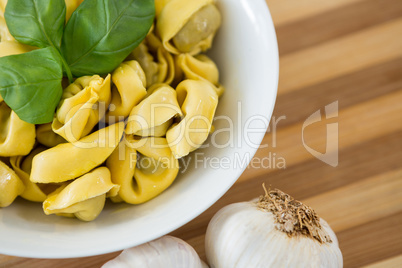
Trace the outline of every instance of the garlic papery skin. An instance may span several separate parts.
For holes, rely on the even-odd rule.
[[[273,207],[260,206],[265,204],[261,199],[257,202],[244,202],[228,205],[216,213],[208,225],[205,244],[207,260],[211,268],[239,268],[294,267],[323,267],[327,268],[344,266],[336,235],[325,221],[317,217],[310,221],[304,229],[296,230],[301,226],[298,219],[290,218],[288,213],[277,203],[272,203],[275,213],[269,210]],[[311,208],[306,206],[293,209],[299,212],[304,208],[310,215],[317,216]],[[291,205],[298,201],[289,199],[287,205]],[[314,221],[318,221],[317,226],[313,225]],[[308,233],[308,228],[315,236]]]
[[[135,267],[142,268],[203,268],[208,267],[202,262],[194,249],[188,244],[182,240],[171,236],[165,236],[160,238],[133,248],[125,249],[120,255],[103,265],[102,268],[131,268]]]

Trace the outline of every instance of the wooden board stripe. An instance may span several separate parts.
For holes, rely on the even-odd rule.
[[[339,38],[286,55],[280,58],[280,68],[279,89],[278,94],[283,94],[313,85],[331,79],[345,75],[370,66],[383,63],[402,56],[402,38],[394,38],[400,34],[402,27],[402,18],[400,18]]]
[[[300,20],[277,27],[277,37],[280,45],[279,52],[283,55],[337,38],[349,34],[380,24],[399,17],[402,13],[402,5],[400,0],[372,0],[357,2],[342,6],[335,10],[330,10],[326,12]]]
[[[340,152],[342,159],[339,168],[333,168],[318,161],[313,160],[293,166],[287,169],[257,176],[250,180],[236,183],[221,199],[208,210],[202,214],[195,220],[173,233],[187,239],[189,239],[195,235],[200,235],[204,233],[206,226],[212,217],[220,208],[234,202],[248,201],[263,194],[262,183],[280,189],[284,189],[295,198],[299,200],[308,200],[308,198],[334,190],[340,187],[346,187],[352,183],[358,183],[370,177],[377,177],[390,170],[398,170],[400,167],[400,159],[402,159],[402,144],[399,139],[402,135],[401,131],[356,145],[349,147]],[[374,158],[364,153],[369,151],[376,155],[383,156]]]
[[[337,234],[342,252],[344,257],[344,267],[360,267],[367,264],[387,259],[394,256],[399,255],[402,251],[402,231],[402,213],[398,213],[375,221],[366,223],[339,233]]]
[[[395,124],[395,122],[400,122],[402,118],[402,105],[400,105],[400,99],[402,99],[402,89],[394,93],[388,94],[366,102],[360,103],[340,111],[338,116],[339,126],[339,148],[340,150],[349,146],[367,141],[402,129],[402,124]],[[268,147],[259,149],[254,157],[262,159],[276,153],[276,158],[283,157],[286,161],[286,166],[289,167],[295,164],[314,158],[304,147],[302,141],[302,123],[298,123],[282,129],[279,127],[275,138],[270,134],[266,135],[261,145],[268,145]],[[316,148],[326,143],[325,126],[325,120],[308,127],[311,134],[305,136],[310,140],[309,147]],[[249,168],[238,181],[245,181],[255,176],[272,172],[274,168],[267,169],[261,168]],[[275,149],[272,147],[274,139],[277,141]],[[382,110],[377,108],[382,106]],[[359,132],[359,135],[354,134]]]
[[[402,254],[395,257],[392,257],[388,259],[377,262],[376,263],[365,266],[363,267],[366,268],[385,268],[383,267],[390,268],[400,268],[402,263]]]
[[[333,1],[311,0],[299,1],[301,0],[266,0],[271,12],[275,25],[278,26],[282,24],[289,23],[301,20],[308,17],[314,16],[318,14],[330,11],[353,3],[363,1],[361,0],[341,0]]]
[[[375,220],[389,217],[402,211],[402,192],[399,190],[402,189],[402,169],[397,169],[347,185],[328,192],[323,193],[307,199],[304,202],[315,209],[319,216],[323,218],[330,224],[334,231],[338,232],[346,230]],[[337,213],[333,213],[336,209]]]
[[[291,92],[287,94],[280,94],[277,98],[277,104],[273,113],[276,118],[285,115],[287,119],[280,121],[280,128],[303,121],[314,112],[322,107],[323,104],[329,104],[339,99],[339,109],[343,109],[359,103],[374,99],[381,96],[393,92],[402,88],[402,77],[401,73],[402,67],[402,58],[397,58],[384,63],[368,67],[346,75],[329,80]]]

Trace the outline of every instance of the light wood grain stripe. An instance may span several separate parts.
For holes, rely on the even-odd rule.
[[[276,28],[280,54],[283,55],[314,45],[352,33],[399,17],[402,12],[402,2],[399,0],[366,0],[368,1],[358,2],[333,10],[287,24]]]
[[[344,109],[360,102],[368,101],[402,88],[402,77],[401,73],[402,67],[402,57],[382,64],[369,67],[350,74],[327,81],[305,88],[285,94],[279,95],[276,102],[277,104],[274,111],[275,118],[285,115],[287,119],[280,122],[281,127],[287,126],[304,120],[315,111],[321,108],[323,103],[329,104],[339,99],[339,109]]]
[[[402,189],[402,169],[398,169],[345,186],[304,200],[303,202],[315,209],[318,214],[327,221],[335,232],[346,230],[378,219],[385,218],[402,211],[402,192],[399,190]]]
[[[343,148],[385,135],[402,129],[402,125],[395,122],[401,122],[402,116],[402,105],[400,105],[400,99],[402,99],[402,90],[362,103],[340,111],[337,120],[339,123],[339,150]],[[268,147],[259,149],[254,157],[261,159],[268,158],[274,154],[276,159],[284,158],[287,167],[315,158],[306,149],[303,145],[302,140],[302,123],[280,129],[280,124],[275,138],[270,134],[263,139],[262,146],[268,145]],[[311,148],[319,148],[326,144],[325,125],[328,121],[325,120],[309,126],[305,133],[308,144]],[[262,174],[266,174],[273,171],[275,167],[266,168],[256,165],[255,168],[250,167],[238,181],[245,181],[251,178]],[[276,139],[276,148],[272,147]],[[329,123],[335,123],[332,119]],[[377,108],[382,106],[382,110]],[[334,143],[334,140],[329,141]]]
[[[366,268],[398,268],[402,267],[402,254],[395,257],[394,257],[381,261],[375,263],[363,267]]]
[[[279,94],[284,94],[293,91],[344,75],[351,73],[363,68],[386,62],[394,58],[402,57],[402,38],[395,38],[402,30],[402,18],[400,18],[362,31],[315,46],[281,57],[280,64]]]
[[[276,26],[283,24],[288,23],[321,13],[325,12],[356,2],[363,1],[361,0],[338,0],[334,1],[312,0],[307,1],[293,0],[266,0],[271,12],[274,22]]]

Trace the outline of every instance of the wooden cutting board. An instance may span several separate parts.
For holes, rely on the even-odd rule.
[[[268,145],[258,151],[255,157],[257,164],[248,168],[233,187],[214,205],[201,215],[171,234],[188,241],[204,259],[204,236],[209,220],[221,208],[230,203],[249,200],[262,194],[262,183],[286,192],[316,209],[319,215],[328,221],[338,236],[346,267],[402,267],[402,0],[267,0],[276,27],[280,53],[280,76],[278,96],[271,127],[276,121],[276,134],[267,133],[261,145]],[[0,255],[0,267],[100,267],[103,263],[119,254],[115,253],[85,258],[54,260],[20,258]],[[325,159],[326,145],[328,138],[331,144],[338,139],[338,153],[338,165],[334,156],[328,160],[334,167],[318,159]],[[309,116],[320,110],[323,121],[302,127]],[[331,126],[332,134],[337,126],[337,135],[326,136],[326,126]],[[283,157],[286,167],[278,164]]]

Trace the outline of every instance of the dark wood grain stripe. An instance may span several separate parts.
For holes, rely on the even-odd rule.
[[[347,268],[358,267],[395,256],[401,254],[402,250],[402,213],[399,213],[392,216],[358,226],[344,231],[337,234],[344,260],[344,267]]]
[[[301,20],[297,21],[277,27],[277,35],[279,46],[279,52],[283,55],[345,35],[361,30],[365,28],[391,20],[398,17],[402,14],[402,1],[398,0],[371,0],[358,2],[345,6]]]
[[[286,119],[280,122],[280,126],[283,127],[305,120],[310,115],[319,109],[323,108],[323,104],[328,104],[338,100],[339,109],[343,109],[360,102],[363,102],[393,92],[402,88],[402,57],[382,64],[377,65],[346,75],[295,91],[286,94],[278,95],[274,112],[274,117],[286,116]]]

